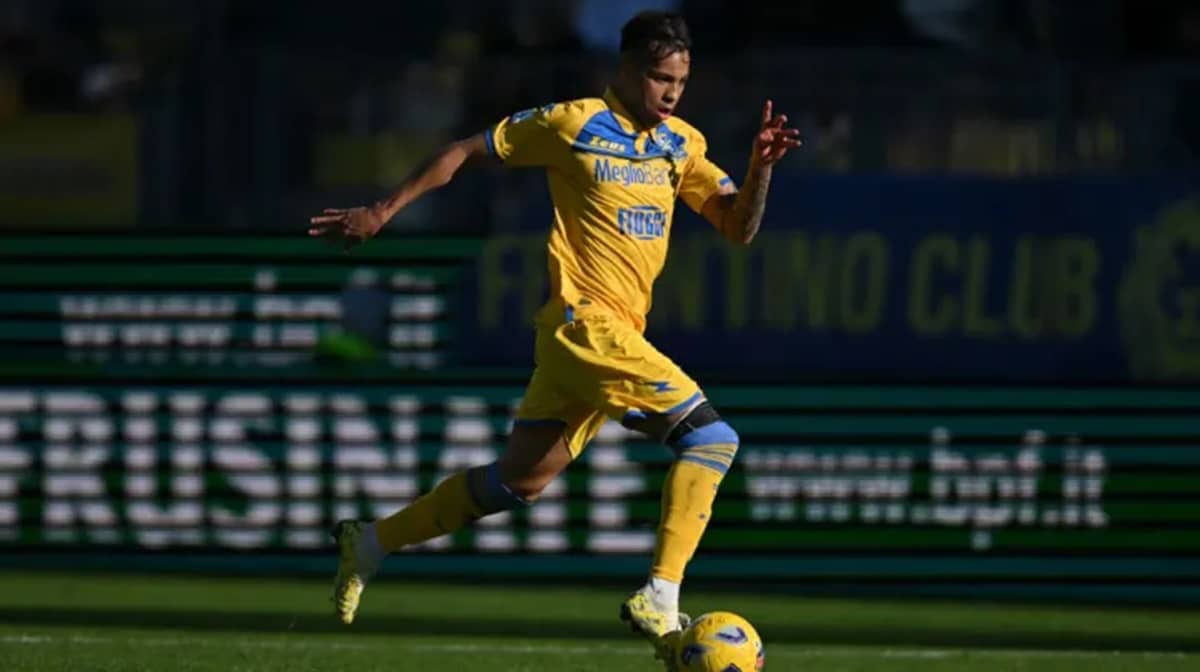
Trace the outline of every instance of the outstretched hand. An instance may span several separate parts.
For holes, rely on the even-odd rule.
[[[800,146],[802,142],[799,138],[800,130],[786,127],[788,119],[786,115],[772,116],[772,100],[767,100],[764,105],[760,130],[754,139],[753,160],[760,165],[769,166],[780,160],[789,150]]]
[[[311,217],[308,235],[316,237],[323,237],[333,245],[340,241],[347,250],[375,236],[385,223],[382,217],[374,208],[364,207],[356,207],[348,209],[325,209],[321,215]]]

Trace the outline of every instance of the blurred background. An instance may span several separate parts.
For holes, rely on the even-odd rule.
[[[385,516],[456,469],[495,458],[532,365],[531,315],[545,295],[544,241],[550,216],[543,173],[492,166],[470,171],[400,214],[377,240],[347,254],[304,236],[310,214],[371,202],[398,184],[427,152],[527,107],[600,93],[613,70],[621,25],[640,8],[680,10],[693,29],[693,73],[679,113],[707,134],[711,157],[739,182],[764,98],[802,130],[805,143],[776,169],[762,234],[751,248],[733,249],[682,206],[650,319],[649,338],[696,377],[744,439],[688,585],[814,596],[983,598],[1192,606],[1200,602],[1200,3],[1177,0],[897,0],[758,2],[715,0],[525,0],[440,3],[193,0],[5,0],[0,7],[0,564],[15,573],[27,568],[322,576],[334,570],[326,531],[337,518]],[[668,453],[613,424],[538,504],[393,558],[384,574],[409,580],[640,581],[648,562]],[[68,607],[38,612],[47,624],[73,618]],[[0,615],[17,623],[31,612],[13,607]]]

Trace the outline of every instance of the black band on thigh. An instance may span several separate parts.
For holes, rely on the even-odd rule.
[[[689,433],[695,430],[712,424],[721,420],[720,416],[707,400],[697,406],[680,421],[676,425],[668,435],[665,442],[668,445],[673,445]]]

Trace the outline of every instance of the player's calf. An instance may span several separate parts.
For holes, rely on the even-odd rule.
[[[649,581],[622,604],[622,618],[636,630],[647,636],[655,643],[657,656],[668,661],[673,641],[670,635],[683,627],[678,611],[679,591],[686,565],[691,559],[706,528],[720,483],[735,459],[739,444],[739,436],[705,401],[677,422],[666,438],[666,443],[677,456],[663,485],[661,518],[656,541],[655,555]]]
[[[719,486],[734,460],[739,446],[739,437],[730,425],[723,420],[706,401],[680,421],[667,439],[667,443],[677,457],[665,480],[662,493],[662,508],[651,575],[652,582],[659,581],[668,594],[672,585],[676,586],[682,581],[685,567],[691,559],[708,524]]]
[[[493,463],[455,474],[438,484],[434,489],[397,513],[377,522],[341,521],[332,533],[339,550],[339,562],[333,599],[338,616],[346,624],[352,623],[368,580],[374,575],[387,554],[408,545],[422,542],[454,531],[486,515],[526,505],[530,502],[504,483],[500,476],[499,463]]]

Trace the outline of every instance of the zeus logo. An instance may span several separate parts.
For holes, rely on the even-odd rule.
[[[624,144],[615,142],[596,136],[591,139],[589,146],[610,150],[616,152],[625,152],[628,147]]]
[[[607,158],[594,160],[594,178],[597,183],[617,183],[627,187],[634,185],[663,186],[669,184],[669,169],[662,167],[654,167],[643,165],[634,165],[629,162],[611,161]]]
[[[654,206],[641,205],[628,208],[620,208],[617,213],[618,230],[622,233],[640,240],[652,240],[664,238],[666,223],[666,213],[661,209]]]

